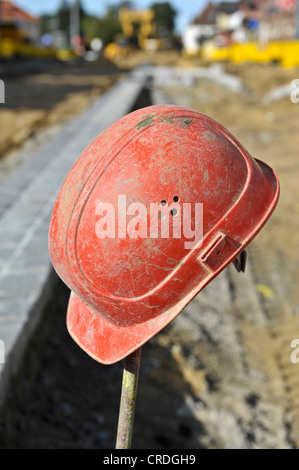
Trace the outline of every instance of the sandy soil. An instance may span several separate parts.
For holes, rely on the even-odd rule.
[[[0,158],[4,157],[30,137],[42,129],[65,122],[88,107],[96,96],[101,94],[114,84],[121,74],[120,70],[104,58],[100,58],[97,62],[91,63],[77,64],[45,63],[40,72],[19,76],[9,77],[3,77],[5,82],[5,93],[6,103],[0,105]]]

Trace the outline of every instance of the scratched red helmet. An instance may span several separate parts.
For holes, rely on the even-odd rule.
[[[199,291],[240,255],[269,218],[278,200],[279,184],[274,172],[264,163],[254,159],[228,131],[209,117],[193,110],[171,105],[157,105],[136,111],[122,118],[97,137],[81,155],[69,173],[58,196],[51,221],[49,237],[49,250],[54,267],[59,275],[72,291],[67,312],[67,327],[72,337],[91,357],[104,364],[116,363],[145,343],[177,316]]]

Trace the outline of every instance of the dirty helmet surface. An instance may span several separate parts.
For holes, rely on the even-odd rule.
[[[171,105],[159,105],[141,109],[125,116],[99,135],[84,151],[70,171],[59,193],[52,216],[49,235],[49,251],[55,270],[72,291],[67,312],[67,328],[73,338],[91,357],[104,364],[116,363],[145,343],[177,316],[192,299],[229,264],[239,256],[269,218],[278,200],[279,186],[276,176],[269,166],[253,158],[227,130],[210,118],[193,110]]]

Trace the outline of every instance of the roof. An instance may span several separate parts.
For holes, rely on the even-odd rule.
[[[240,1],[225,1],[215,4],[209,1],[200,14],[196,16],[192,22],[192,24],[203,25],[208,25],[215,24],[216,20],[216,17],[218,13],[232,14],[239,10],[240,5]]]
[[[23,23],[21,22],[32,23],[37,23],[40,21],[37,17],[30,14],[25,11],[12,3],[12,2],[7,0],[4,0],[0,1],[0,18],[2,22],[16,22]]]
[[[196,16],[192,22],[192,24],[204,25],[211,24],[215,24],[216,16],[216,9],[214,5],[210,2],[209,2],[199,15]]]
[[[216,5],[217,11],[218,12],[229,14],[232,14],[239,10],[240,1],[223,1]]]

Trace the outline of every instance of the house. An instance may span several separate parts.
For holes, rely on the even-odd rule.
[[[260,17],[259,40],[264,41],[294,39],[296,36],[296,0],[265,0],[259,3]]]
[[[220,2],[217,6],[216,24],[218,28],[218,30],[223,31],[231,31],[237,28],[241,24],[243,19],[243,15],[240,9],[240,2]]]
[[[200,14],[196,16],[192,22],[186,28],[183,34],[182,39],[183,45],[188,54],[196,54],[199,50],[203,42],[216,36],[217,34],[219,36],[219,40],[225,43],[230,40],[230,31],[236,29],[242,22],[243,17],[239,9],[240,2],[230,1],[222,1],[224,2],[216,3],[208,2]]]
[[[8,0],[2,0],[0,3],[0,23],[2,31],[9,31],[10,29],[15,31],[16,28],[22,32],[23,36],[33,42],[37,42],[39,38],[39,29],[40,19],[28,13],[24,10],[15,5],[14,3]]]
[[[294,39],[296,35],[296,17],[295,13],[296,9],[296,0],[242,0],[240,3],[240,10],[244,15],[247,29],[253,38],[261,42],[266,42],[276,40]]]
[[[241,0],[239,1],[225,1],[217,3],[208,2],[203,10],[186,28],[183,34],[182,39],[185,50],[188,54],[196,54],[199,52],[201,45],[209,39],[218,45],[227,46],[235,42],[241,43],[255,41],[264,43],[270,41],[295,39],[297,27],[299,37],[299,8],[298,11],[298,24],[296,24],[296,0]]]
[[[209,1],[203,10],[185,29],[182,36],[182,40],[183,46],[185,50],[188,54],[193,55],[197,54],[199,50],[202,43],[208,39],[214,36],[216,29],[216,8],[214,4]]]
[[[246,39],[246,34],[244,30],[244,13],[240,9],[241,1],[233,2],[225,2],[220,2],[217,6],[217,11],[216,20],[217,30],[216,41],[219,45],[228,46],[234,42],[244,42]]]

